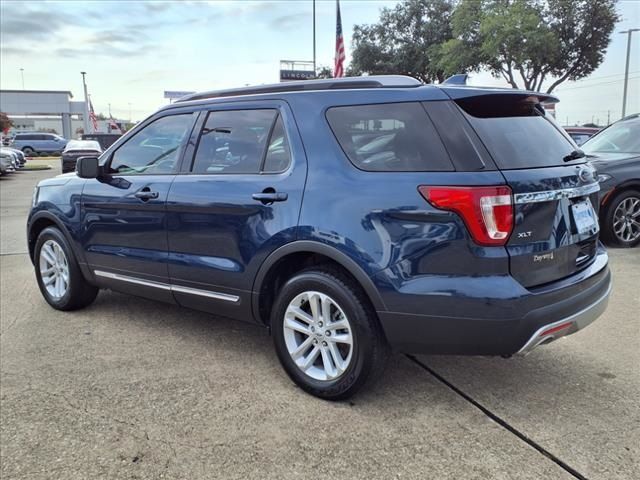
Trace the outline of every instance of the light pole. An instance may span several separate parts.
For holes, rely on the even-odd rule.
[[[627,34],[627,45],[626,60],[625,73],[623,94],[622,113],[622,118],[624,118],[626,114],[627,93],[628,89],[629,68],[630,58],[631,41],[633,32],[640,31],[640,28],[634,28],[626,31],[618,32],[622,34]]]
[[[316,2],[317,1],[313,0],[313,59],[314,79],[316,75],[317,74],[316,65]]]
[[[22,84],[22,87],[23,91],[25,89],[24,80],[24,68],[20,68]]]
[[[132,105],[129,101],[128,105],[129,109],[129,122],[130,124],[132,120],[130,119],[132,118],[131,115],[131,105]]]
[[[84,72],[80,72],[82,76],[83,86],[84,92],[85,106],[83,118],[84,132],[88,134],[89,132],[89,100],[87,91],[87,87],[85,78],[86,72],[82,71]]]

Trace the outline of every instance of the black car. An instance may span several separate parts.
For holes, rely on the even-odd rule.
[[[123,134],[105,133],[94,133],[92,134],[82,134],[82,140],[96,140],[104,151],[117,141]]]
[[[583,144],[582,148],[591,158],[593,165],[597,170],[601,188],[599,197],[600,205],[600,221],[603,239],[611,244],[623,247],[632,247],[640,245],[640,114],[634,114],[614,123]]]
[[[75,171],[77,159],[83,156],[99,156],[103,151],[99,143],[93,140],[72,140],[67,143],[61,157],[61,167],[62,173],[65,173]]]

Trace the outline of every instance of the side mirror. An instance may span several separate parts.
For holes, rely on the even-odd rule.
[[[93,178],[98,178],[100,171],[98,157],[92,156],[85,156],[77,158],[76,167],[76,173],[80,178],[84,178],[88,179]]]

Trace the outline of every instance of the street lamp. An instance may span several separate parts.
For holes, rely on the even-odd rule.
[[[627,33],[627,45],[626,60],[625,73],[623,95],[622,114],[622,118],[624,118],[626,113],[627,94],[628,86],[629,71],[630,53],[632,33],[640,30],[640,28],[634,28],[624,31],[618,33],[623,34]]]
[[[20,68],[22,83],[22,90],[26,89],[25,88],[24,81],[24,68]]]

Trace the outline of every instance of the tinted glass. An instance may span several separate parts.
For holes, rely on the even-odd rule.
[[[193,121],[193,114],[180,114],[161,118],[148,125],[138,132],[122,146],[115,151],[112,157],[109,169],[110,173],[131,175],[142,174],[164,174],[173,172],[183,141],[188,134]]]
[[[263,110],[247,110],[210,112],[201,133],[192,171],[196,173],[234,174],[243,173],[259,173],[268,137],[276,115],[276,110]]]
[[[290,152],[289,145],[284,128],[282,117],[278,116],[276,123],[273,129],[267,150],[263,170],[266,173],[273,173],[285,171],[290,163]]]
[[[349,160],[358,168],[369,171],[434,171],[453,170],[452,164],[440,139],[422,105],[418,103],[398,103],[396,104],[385,104],[339,107],[330,108],[326,115],[332,130]]]
[[[604,130],[600,133],[584,144],[584,152],[596,154],[600,152],[605,153],[640,153],[640,120],[639,118],[619,122]]]
[[[523,97],[515,95],[486,95],[456,101],[476,131],[500,169],[515,169],[565,165],[563,158],[573,151],[575,147],[550,115],[545,115],[540,106],[529,97]],[[579,164],[585,160],[578,160]]]

